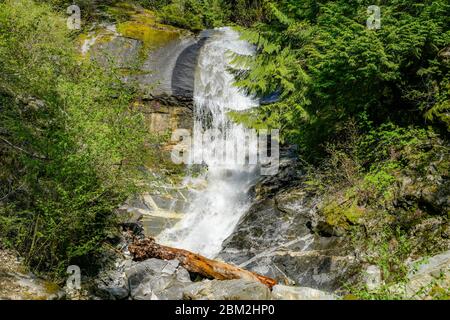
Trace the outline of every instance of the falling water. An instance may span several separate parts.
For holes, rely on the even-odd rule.
[[[248,192],[258,177],[256,166],[243,163],[234,159],[223,157],[223,149],[228,146],[246,141],[246,131],[243,126],[234,123],[227,117],[227,112],[231,110],[243,110],[258,106],[256,99],[248,96],[234,85],[234,77],[229,71],[233,54],[246,55],[252,55],[254,48],[246,42],[239,39],[239,34],[230,28],[220,28],[215,30],[200,52],[195,79],[194,97],[195,109],[193,148],[191,157],[196,158],[200,157],[208,167],[206,179],[207,183],[206,188],[198,192],[192,201],[183,219],[174,227],[164,232],[158,237],[160,242],[199,253],[208,257],[213,257],[220,252],[223,241],[232,233],[240,218],[250,206],[250,199]],[[208,143],[202,143],[202,132],[206,129],[213,129],[221,132],[221,139],[217,139]],[[248,141],[248,158],[255,156],[257,151],[256,145]]]

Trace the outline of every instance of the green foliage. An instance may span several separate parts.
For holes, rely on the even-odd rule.
[[[230,19],[238,24],[242,26],[250,27],[254,22],[263,20],[265,15],[264,0],[228,0],[225,2],[229,3],[230,7],[233,8]]]
[[[322,213],[325,218],[327,223],[335,227],[339,227],[348,230],[353,224],[358,223],[359,219],[364,215],[364,210],[357,205],[356,201],[350,204],[344,203],[338,203],[334,201],[326,204],[322,209]]]
[[[444,231],[448,226],[448,214],[442,206],[434,206],[448,195],[449,186],[447,182],[449,163],[446,159],[448,155],[448,145],[431,130],[410,126],[405,128],[388,123],[363,135],[354,130],[354,124],[348,123],[348,133],[335,143],[327,146],[328,156],[320,169],[310,169],[308,180],[308,187],[322,195],[323,199],[319,212],[325,222],[332,228],[351,237],[355,252],[363,253],[365,262],[380,266],[385,285],[375,291],[368,290],[364,284],[351,285],[348,289],[356,297],[363,299],[403,299],[407,296],[404,290],[408,268],[405,261],[422,256],[433,255],[449,248]],[[436,284],[435,299],[445,295],[445,289]],[[423,288],[428,295],[431,288]]]
[[[421,259],[408,268],[403,262],[397,259],[396,263],[401,265],[403,270],[402,277],[397,274],[397,278],[394,282],[390,281],[381,284],[380,287],[373,289],[369,289],[366,285],[362,284],[353,285],[349,284],[345,285],[346,290],[351,293],[344,296],[344,300],[401,300],[421,299],[434,300],[449,300],[450,294],[450,289],[446,284],[445,274],[442,273],[435,278],[429,283],[416,288],[409,286],[409,279],[407,273],[409,270],[409,274],[414,274],[421,263],[425,263],[427,259]],[[383,267],[391,265],[394,254],[386,252],[386,260],[382,260],[376,264]],[[386,246],[384,245],[381,247],[386,251]]]
[[[171,3],[161,8],[160,15],[164,22],[180,27],[190,29],[195,31],[199,31],[206,28],[211,28],[223,25],[229,14],[229,9],[224,0],[172,0]]]
[[[434,125],[448,127],[448,112],[450,68],[449,59],[442,54],[450,44],[449,17],[450,5],[445,1],[410,2],[406,0],[380,4],[382,12],[382,25],[380,30],[370,30],[366,27],[367,7],[373,3],[369,1],[359,1],[353,4],[346,1],[329,1],[319,2],[307,0],[297,1],[280,0],[276,1],[264,1],[264,18],[243,34],[245,39],[257,45],[258,56],[247,59],[248,72],[242,73],[238,84],[255,94],[264,95],[277,91],[281,93],[281,101],[258,111],[260,118],[278,123],[286,140],[299,144],[305,152],[313,157],[324,153],[318,146],[332,140],[349,119],[356,119],[359,128],[368,129],[389,120],[398,124],[422,124],[424,120],[433,121]]]
[[[386,283],[399,283],[403,281],[408,272],[408,268],[404,262],[409,256],[411,252],[411,244],[406,233],[399,228],[385,228],[376,242],[371,239],[367,242],[371,252],[375,252],[374,256],[370,258],[368,262],[378,265],[382,272],[383,278]]]
[[[135,185],[140,177],[137,167],[142,164],[146,155],[144,145],[147,133],[143,116],[129,106],[135,92],[120,82],[114,70],[105,71],[89,62],[80,62],[70,34],[65,25],[65,18],[54,14],[49,6],[36,4],[29,0],[18,1],[9,0],[0,4],[0,215],[0,240],[18,249],[33,269],[61,273],[68,264],[92,265],[92,257],[102,249],[101,243],[114,230],[115,222],[113,211],[128,195],[135,191]]]

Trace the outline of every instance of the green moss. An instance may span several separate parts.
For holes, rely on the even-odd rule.
[[[176,39],[180,36],[180,32],[176,30],[170,29],[160,28],[158,24],[149,22],[148,18],[142,18],[141,22],[136,20],[124,22],[117,25],[117,29],[120,34],[127,37],[142,41],[143,45],[146,50],[153,49],[162,46],[171,41]]]
[[[114,37],[115,36],[111,33],[106,33],[104,34],[99,34],[96,40],[96,44],[102,44],[110,42]]]
[[[159,23],[154,13],[149,10],[145,10],[138,12],[136,12],[129,17],[132,19],[117,24],[117,30],[122,36],[138,40],[143,43],[140,53],[141,58],[145,59],[150,51],[163,46],[172,41],[179,38],[182,34],[182,30],[177,28]]]
[[[429,293],[429,296],[434,300],[450,300],[450,288],[445,288],[438,284],[436,284],[436,285],[432,287]]]
[[[47,282],[44,282],[44,287],[47,293],[49,294],[53,294],[57,293],[60,289],[60,287],[55,283],[49,281],[45,281]]]
[[[328,224],[332,226],[340,227],[345,229],[349,228],[351,224],[357,224],[359,220],[363,215],[364,209],[359,207],[355,202],[350,205],[345,202],[338,203],[333,201],[323,206],[322,211]]]

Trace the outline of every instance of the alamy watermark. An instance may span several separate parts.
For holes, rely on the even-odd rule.
[[[174,163],[179,164],[204,164],[228,167],[250,165],[260,165],[261,175],[274,175],[278,172],[279,166],[279,129],[257,131],[253,129],[244,129],[238,135],[228,136],[219,130],[212,129],[197,133],[193,139],[188,129],[177,129],[172,134],[171,141],[176,143],[171,152],[171,158]]]
[[[67,8],[67,14],[71,15],[67,19],[67,28],[71,30],[81,29],[81,10],[79,6],[77,5],[72,5]]]
[[[81,271],[79,266],[75,265],[71,265],[67,268],[66,273],[70,275],[69,276],[66,281],[66,285],[68,289],[73,290],[80,290],[81,288]]]
[[[367,28],[371,30],[377,30],[381,28],[381,9],[379,6],[375,5],[369,5],[367,9],[367,14],[369,14],[369,16],[366,22]]]

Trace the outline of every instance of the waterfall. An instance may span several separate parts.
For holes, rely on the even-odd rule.
[[[160,235],[158,241],[175,247],[182,248],[201,254],[208,257],[213,257],[220,252],[223,241],[233,232],[241,217],[248,209],[251,201],[248,192],[258,178],[259,172],[255,164],[251,164],[236,160],[236,157],[224,157],[224,150],[233,150],[238,153],[234,148],[245,143],[248,148],[247,159],[257,156],[257,143],[253,140],[248,138],[248,131],[241,125],[233,123],[227,116],[227,112],[231,110],[243,110],[258,106],[258,101],[252,97],[248,96],[234,85],[235,78],[229,71],[232,61],[233,53],[241,55],[250,55],[254,54],[254,48],[246,42],[239,39],[239,34],[230,28],[216,28],[203,47],[199,55],[195,78],[194,95],[194,111],[193,148],[191,152],[191,160],[200,158],[207,167],[206,180],[206,188],[197,192],[182,220],[172,228],[167,230]],[[220,133],[220,139],[204,141],[202,134],[206,128]]]

